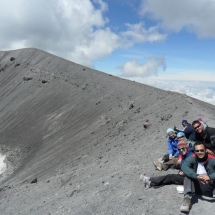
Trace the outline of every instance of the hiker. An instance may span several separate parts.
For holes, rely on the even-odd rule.
[[[192,195],[197,194],[202,195],[206,195],[211,196],[215,198],[215,156],[207,153],[206,148],[203,142],[196,142],[194,145],[194,153],[196,153],[190,156],[190,157],[186,159],[182,166],[182,171],[183,171],[185,175],[184,182],[184,197],[183,202],[180,208],[181,213],[182,212],[189,212],[189,211],[191,207],[191,203]]]
[[[182,124],[183,128],[182,130],[178,129],[175,125],[174,127],[174,131],[179,132],[184,132],[185,135],[188,140],[195,141],[195,131],[191,124],[186,120],[184,120],[186,119],[182,120]]]
[[[154,164],[157,169],[161,171],[164,170],[166,171],[167,170],[171,167],[172,168],[176,168],[176,169],[180,168],[180,163],[178,163],[178,158],[179,152],[177,148],[178,140],[176,135],[173,129],[172,128],[168,128],[167,130],[168,140],[168,154],[164,155],[162,159],[161,160],[160,158],[158,162],[154,161]]]
[[[181,132],[183,132],[185,128],[188,123],[187,120],[182,120],[182,123],[183,129],[180,129],[175,126],[174,125],[174,130],[176,133]]]
[[[196,140],[195,135],[195,130],[191,124],[187,122],[189,121],[186,120],[182,120],[182,124],[184,128],[184,131],[183,131],[187,139],[191,141],[195,141]]]
[[[201,121],[196,120],[194,121],[193,121],[192,125],[195,130],[195,135],[196,141],[201,141],[205,144],[208,153],[213,154],[215,155],[215,128],[209,127],[205,124],[200,122]]]
[[[173,184],[183,185],[184,178],[184,174],[183,171],[179,170],[178,174],[169,174],[161,176],[155,177],[149,177],[142,175],[140,177],[141,180],[143,180],[145,188],[149,188],[152,187],[154,188],[166,185]],[[181,166],[185,160],[191,155],[193,154],[193,151],[188,146],[186,142],[184,141],[180,141],[177,146],[179,152],[180,152],[179,159],[181,162]]]
[[[178,131],[177,136],[178,141],[182,141],[181,140],[185,141],[188,145],[190,147],[192,147],[192,151],[193,149],[192,145],[193,146],[195,142],[187,139],[185,136],[184,132],[179,132]]]
[[[207,123],[203,121],[204,120],[200,117],[196,120],[199,121],[202,125],[203,123],[204,127],[207,127]]]

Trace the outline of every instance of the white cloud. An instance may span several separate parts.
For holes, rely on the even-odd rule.
[[[120,42],[122,47],[124,46],[127,47],[132,46],[134,43],[145,42],[147,41],[152,42],[158,41],[165,40],[167,35],[159,33],[159,29],[158,26],[154,26],[149,28],[150,29],[145,29],[144,24],[144,23],[131,24],[127,23],[126,25],[127,27],[127,31],[123,32],[121,32],[121,38]]]
[[[168,80],[158,80],[153,77],[147,78],[135,77],[133,77],[128,79],[149,85],[162,89],[172,91],[178,92],[200,100],[215,105],[215,82],[194,81]]]
[[[121,68],[121,76],[130,77],[146,77],[154,75],[157,75],[160,66],[164,71],[166,66],[165,61],[166,60],[162,57],[151,57],[149,58],[148,58],[147,62],[141,64],[136,61],[129,61],[124,64]]]
[[[153,19],[161,21],[163,27],[177,32],[185,28],[195,33],[200,37],[215,37],[214,19],[215,19],[215,0],[188,0],[190,1],[184,0],[176,1],[168,0],[164,0],[160,1],[156,0],[142,0],[142,6],[140,12],[141,15],[149,15]]]
[[[31,0],[8,0],[6,1],[2,1],[0,9],[0,27],[1,31],[0,38],[0,49],[3,50],[15,49],[29,47],[39,48],[75,62],[88,66],[92,66],[93,61],[107,57],[109,55],[115,50],[119,48],[127,48],[137,43],[151,41],[149,42],[164,40],[166,36],[160,33],[158,27],[145,28],[143,23],[133,24],[127,24],[127,31],[115,33],[107,26],[109,21],[105,14],[108,9],[108,5],[103,0],[94,0],[93,3],[89,0]]]
[[[158,77],[155,78],[158,80],[172,80],[189,81],[200,81],[211,82],[215,82],[215,78],[214,71],[204,70],[197,70],[179,69],[174,69],[168,68],[165,73],[160,73]]]

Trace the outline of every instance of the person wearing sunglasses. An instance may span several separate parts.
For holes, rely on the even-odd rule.
[[[201,121],[196,120],[192,122],[192,125],[195,130],[195,135],[196,141],[202,141],[205,145],[207,148],[207,152],[211,154],[215,155],[215,128],[210,127],[206,124]]]
[[[184,132],[179,132],[178,131],[177,136],[178,141],[182,140],[186,142],[189,146],[194,145],[195,142],[187,139]]]
[[[195,142],[194,147],[194,154],[186,159],[182,166],[182,170],[185,175],[184,182],[184,197],[183,202],[180,208],[181,213],[182,212],[189,212],[191,208],[192,203],[191,205],[192,196],[196,194],[201,195],[211,196],[211,197],[215,198],[215,156],[208,153],[207,154],[206,148],[203,142],[199,141],[201,142]]]
[[[148,188],[154,187],[154,188],[172,184],[183,185],[184,178],[184,174],[183,171],[179,170],[178,174],[169,174],[161,176],[153,177],[149,177],[142,174],[140,177],[141,180],[143,180],[145,188],[147,189]],[[181,157],[181,164],[190,156],[193,154],[193,151],[189,149],[187,143],[183,141],[180,141],[177,146],[178,150],[179,154],[180,153],[179,157]]]
[[[181,130],[179,129],[174,126],[174,130],[179,133],[179,132],[183,132],[184,133],[186,138],[191,141],[195,141],[196,140],[195,135],[195,130],[191,124],[187,122],[189,121],[186,120],[182,120],[182,122],[183,130]]]

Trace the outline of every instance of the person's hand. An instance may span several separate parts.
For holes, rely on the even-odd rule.
[[[210,179],[211,178],[207,175],[198,175],[197,179],[203,184],[209,183],[208,182]]]
[[[172,160],[173,158],[173,156],[171,154],[169,157],[169,160]]]
[[[177,162],[177,164],[181,164],[182,159],[178,159]]]
[[[210,154],[215,155],[215,154],[212,150],[208,149],[205,151]]]
[[[181,171],[180,170],[178,174],[180,175],[184,175],[185,174]]]

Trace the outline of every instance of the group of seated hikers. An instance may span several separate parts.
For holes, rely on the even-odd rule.
[[[200,117],[191,124],[186,120],[182,120],[182,125],[184,129],[179,129],[174,126],[174,128],[167,128],[168,144],[168,154],[165,155],[156,162],[154,164],[157,170],[168,170],[169,168],[178,169],[178,174],[169,174],[161,176],[153,177],[149,177],[142,174],[139,179],[143,180],[145,188],[154,188],[171,184],[184,185],[184,197],[183,202],[180,208],[180,212],[189,212],[191,208],[192,204],[192,196],[197,195],[202,195],[209,196],[215,199],[215,128],[209,127]]]

